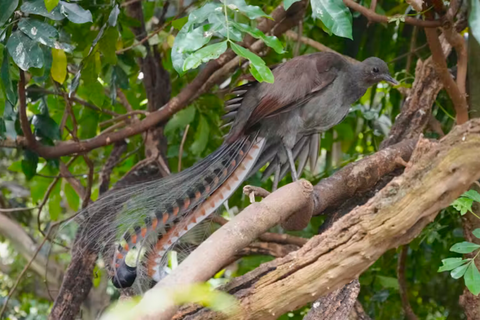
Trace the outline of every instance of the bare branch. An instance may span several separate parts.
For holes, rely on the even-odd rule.
[[[408,293],[406,285],[406,277],[405,275],[406,261],[408,254],[408,245],[402,245],[400,253],[398,257],[397,270],[397,276],[399,284],[399,290],[401,298],[403,308],[406,316],[408,320],[417,320],[418,318],[413,311],[410,304],[408,300]]]
[[[344,3],[350,8],[360,13],[366,17],[371,21],[385,23],[389,23],[392,17],[389,17],[378,14],[371,10],[357,3],[352,0],[343,0]],[[441,22],[437,20],[431,21],[420,20],[418,19],[406,16],[405,18],[405,23],[421,27],[430,28],[435,28],[440,26]]]

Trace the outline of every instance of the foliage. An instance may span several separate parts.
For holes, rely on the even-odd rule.
[[[139,59],[147,57],[145,45],[158,49],[158,59],[168,75],[172,98],[183,90],[209,61],[230,50],[249,63],[248,70],[258,81],[273,82],[273,75],[268,67],[293,57],[297,49],[300,55],[315,52],[313,48],[283,36],[278,38],[259,30],[257,17],[269,18],[272,10],[283,3],[278,0],[231,0],[194,2],[185,14],[172,2],[164,14],[165,0],[141,1],[146,28],[150,37],[141,46],[132,30],[142,24],[131,17],[121,1],[0,0],[0,140],[13,140],[22,134],[19,118],[18,86],[21,68],[27,75],[27,114],[33,134],[39,143],[47,145],[95,137],[116,124],[125,127],[130,123],[111,120],[128,112],[118,92],[123,93],[133,112],[146,111],[148,103]],[[457,302],[464,285],[447,274],[435,272],[444,261],[439,271],[456,271],[455,276],[463,276],[468,288],[474,293],[478,291],[478,272],[471,258],[450,257],[452,247],[458,252],[467,251],[466,245],[451,245],[464,241],[459,214],[473,213],[478,194],[465,194],[447,209],[410,244],[406,276],[412,306],[420,319],[462,319],[463,314]],[[87,186],[89,167],[81,156],[69,155],[56,159],[44,159],[31,150],[2,148],[0,152],[0,207],[35,207],[45,199],[45,206],[37,218],[38,210],[16,212],[8,217],[21,225],[27,235],[39,243],[44,239],[39,230],[45,231],[52,222],[69,217],[79,210],[83,201],[65,178],[53,184],[61,163],[68,164],[70,172],[83,186]],[[367,18],[348,10],[342,1],[312,0],[303,21],[303,35],[359,60],[374,55],[391,62],[390,69],[407,89],[413,82],[413,67],[406,71],[406,57],[392,61],[408,51],[414,27],[402,23],[408,6],[403,0],[378,1],[375,12],[397,17],[393,23],[367,25]],[[307,168],[303,176],[314,183],[330,175],[343,166],[377,151],[399,112],[403,99],[398,91],[379,83],[357,102],[344,121],[322,135],[318,168]],[[176,172],[180,158],[183,169],[189,167],[215,150],[222,142],[226,129],[220,129],[226,90],[242,83],[245,70],[239,67],[227,81],[200,97],[169,119],[164,128],[167,145],[166,155],[171,172]],[[398,252],[391,249],[360,277],[362,288],[359,299],[369,315],[377,319],[404,319],[396,272]],[[46,293],[42,275],[29,270],[10,302],[7,315],[12,318],[46,318],[52,303]],[[0,305],[27,261],[10,241],[0,234]],[[144,139],[140,134],[127,139],[127,150],[112,170],[110,186],[114,185],[136,164],[145,158]],[[431,112],[446,133],[452,128],[454,109],[446,94],[441,91]],[[216,283],[244,274],[273,258],[269,256],[251,256],[242,259],[231,268],[222,272]],[[91,200],[96,200],[99,193],[100,173],[113,149],[112,144],[88,152],[95,171]],[[69,253],[59,246],[51,244],[40,252],[65,269],[70,259]],[[250,201],[238,190],[228,201],[228,207],[221,214],[229,216],[247,206]],[[261,57],[242,44],[242,38],[247,34],[266,43],[271,50]],[[305,230],[290,233],[307,238],[317,234],[324,218],[316,216]],[[100,262],[93,277],[96,289],[108,280]],[[69,225],[62,231],[62,243],[72,246],[75,229]],[[258,172],[247,183],[271,189],[272,179],[262,181]],[[285,315],[281,319],[301,319],[309,305]],[[118,294],[110,285],[101,292],[116,301]],[[477,25],[480,14],[470,14],[471,25]],[[416,52],[422,59],[430,56],[427,48]],[[282,4],[287,8],[299,1],[287,0]],[[417,45],[426,41],[419,31]],[[427,130],[426,137],[437,138],[437,134]],[[363,0],[359,4],[369,8],[371,1]],[[133,121],[145,118],[142,114],[129,119]],[[292,181],[287,175],[281,185]],[[475,258],[479,250],[471,246]],[[167,26],[155,32],[163,22]]]
[[[476,258],[480,252],[480,245],[470,242],[464,241],[454,244],[450,249],[450,251],[463,254],[468,254],[477,251],[473,257],[473,258],[464,259],[460,258],[450,258],[442,260],[443,265],[438,270],[438,272],[451,271],[452,278],[457,279],[464,277],[465,284],[472,294],[477,295],[480,293],[480,273],[475,263]],[[469,212],[480,219],[472,210],[473,201],[480,203],[480,194],[474,190],[469,190],[451,204],[451,205],[463,215]],[[480,239],[480,230],[478,228],[472,231],[473,236]]]

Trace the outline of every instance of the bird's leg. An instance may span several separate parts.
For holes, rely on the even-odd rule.
[[[272,192],[276,191],[278,187],[280,176],[281,167],[280,163],[277,163],[275,169],[274,176],[274,180],[272,188]]]
[[[296,170],[295,164],[291,148],[285,147],[287,155],[287,156],[290,166],[292,178],[294,182],[298,181],[298,176]]]

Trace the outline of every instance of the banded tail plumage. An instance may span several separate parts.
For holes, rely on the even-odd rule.
[[[328,130],[345,118],[352,104],[362,96],[370,86],[383,80],[395,82],[388,72],[388,67],[382,60],[373,57],[357,64],[351,64],[338,54],[325,52],[296,57],[275,67],[273,71],[275,83],[259,83],[253,81],[236,88],[233,92],[236,96],[226,106],[228,123],[231,127],[223,145],[213,153],[190,168],[164,178],[113,190],[87,208],[80,236],[103,247],[101,252],[110,269],[114,284],[118,287],[126,287],[144,278],[158,280],[163,276],[166,253],[178,239],[218,208],[249,175],[269,163],[269,167],[264,172],[265,176],[275,173],[274,187],[290,168],[293,179],[297,178],[310,157],[310,167],[314,170],[318,155],[319,133]],[[137,250],[137,267],[128,267],[125,261],[126,255],[134,246]],[[294,164],[298,159],[298,169]]]

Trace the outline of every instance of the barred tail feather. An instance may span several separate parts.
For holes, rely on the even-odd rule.
[[[133,193],[124,192],[125,197],[130,196],[129,200],[124,201],[110,228],[116,230],[115,235],[107,235],[105,241],[107,245],[115,242],[119,245],[112,256],[114,283],[117,287],[126,287],[131,286],[137,275],[152,277],[157,280],[161,277],[163,268],[162,263],[167,252],[178,239],[213,212],[230,196],[246,177],[261,152],[265,140],[253,135],[243,137],[230,144],[225,144],[209,156],[192,167],[178,174],[140,186],[140,193],[138,189]],[[128,251],[133,248],[137,248],[137,271],[126,265],[125,261]],[[146,250],[148,254],[144,254],[142,249]]]

